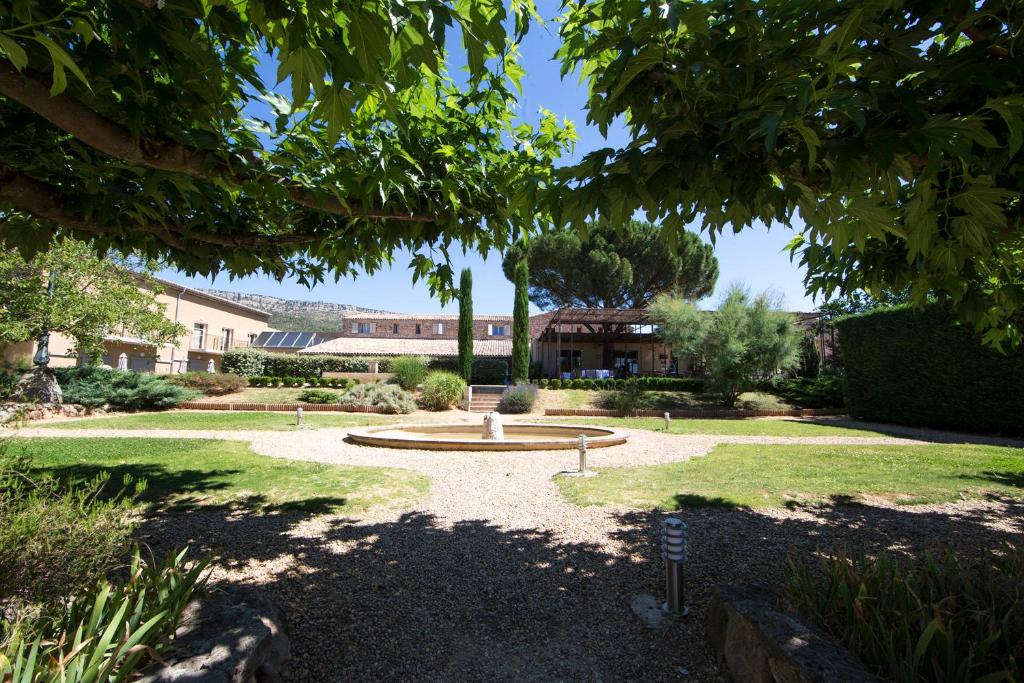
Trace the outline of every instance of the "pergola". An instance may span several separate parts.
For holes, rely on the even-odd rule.
[[[627,355],[635,351],[639,360],[641,354],[650,353],[650,371],[654,372],[658,366],[656,359],[660,346],[664,355],[669,354],[657,336],[657,330],[646,309],[567,308],[563,308],[552,313],[537,338],[540,343],[540,361],[545,368],[554,367],[561,371],[560,364],[563,350],[569,350],[570,362],[577,345],[585,343],[598,343],[604,345],[601,369],[612,369],[614,362],[614,353],[620,350]],[[547,363],[549,351],[553,356],[551,365]]]

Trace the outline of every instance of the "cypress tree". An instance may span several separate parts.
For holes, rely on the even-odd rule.
[[[472,277],[470,268],[461,270],[459,298],[458,352],[458,364],[459,372],[468,384],[472,382],[473,348],[473,315],[472,292]]]
[[[530,360],[529,343],[529,330],[530,326],[529,317],[528,266],[525,257],[515,266],[514,277],[515,293],[513,313],[513,343],[511,376],[513,383],[528,382]]]

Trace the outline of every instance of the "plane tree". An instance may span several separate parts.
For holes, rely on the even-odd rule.
[[[1002,0],[866,0],[862,3],[833,0],[670,0],[666,2],[595,0],[586,3],[564,2],[560,53],[564,73],[577,72],[588,84],[587,119],[604,131],[622,116],[630,135],[625,145],[596,150],[560,172],[561,189],[547,198],[558,223],[581,226],[597,212],[619,224],[640,209],[669,236],[694,222],[712,235],[779,223],[799,229],[793,256],[807,267],[807,288],[828,298],[864,289],[872,294],[909,289],[912,301],[944,300],[992,341],[1019,340],[1024,296],[1024,245],[1021,193],[1024,188],[1024,4]]]
[[[503,247],[535,221],[533,196],[549,184],[553,161],[572,140],[572,130],[546,111],[535,128],[514,121],[514,104],[522,73],[517,51],[534,9],[530,0],[515,0],[507,9],[501,0],[386,0],[370,3],[341,3],[319,0],[0,0],[0,240],[27,256],[48,246],[56,233],[89,242],[99,254],[114,249],[164,260],[189,273],[209,274],[222,269],[236,276],[260,272],[310,283],[383,266],[398,249],[412,249],[414,277],[428,277],[432,288],[451,291],[447,252],[454,243],[483,252]],[[447,64],[465,64],[465,73],[449,74]]]

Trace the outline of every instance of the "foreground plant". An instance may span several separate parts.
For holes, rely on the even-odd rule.
[[[883,553],[874,559],[842,551],[813,565],[793,556],[786,566],[786,596],[798,612],[836,637],[876,673],[901,683],[924,681],[1020,681],[1024,667],[1024,550],[1008,545],[994,552],[969,555],[948,548],[926,555],[917,563]]]
[[[130,565],[128,579],[122,583],[100,582],[90,591],[71,600],[67,608],[57,617],[28,619],[18,622],[0,652],[0,679],[14,683],[32,683],[46,681],[78,683],[128,680],[133,674],[161,657],[170,648],[171,640],[185,606],[206,586],[208,561],[190,562],[185,561],[186,549],[169,557],[161,564],[150,565],[142,560],[137,547]]]

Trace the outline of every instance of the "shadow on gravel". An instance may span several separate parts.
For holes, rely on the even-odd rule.
[[[142,532],[158,554],[188,544],[197,555],[213,551],[232,582],[258,585],[285,613],[293,643],[292,679],[307,681],[370,680],[681,680],[681,667],[691,680],[715,680],[717,673],[704,645],[703,618],[711,584],[736,581],[778,590],[783,562],[791,551],[810,558],[819,547],[858,546],[871,553],[888,547],[913,556],[938,541],[968,548],[987,548],[1007,540],[1022,541],[1022,503],[1003,500],[1003,510],[912,511],[871,506],[834,504],[792,513],[698,508],[671,513],[688,523],[690,545],[686,596],[694,615],[662,633],[645,630],[629,610],[629,597],[640,592],[661,596],[661,567],[658,555],[660,512],[634,512],[611,515],[613,546],[565,542],[546,529],[503,529],[484,521],[464,521],[448,527],[430,514],[411,512],[387,522],[364,522],[337,516],[314,516],[288,509],[264,514],[205,509],[161,516],[145,522]],[[1009,530],[991,527],[997,519],[1017,525]]]

